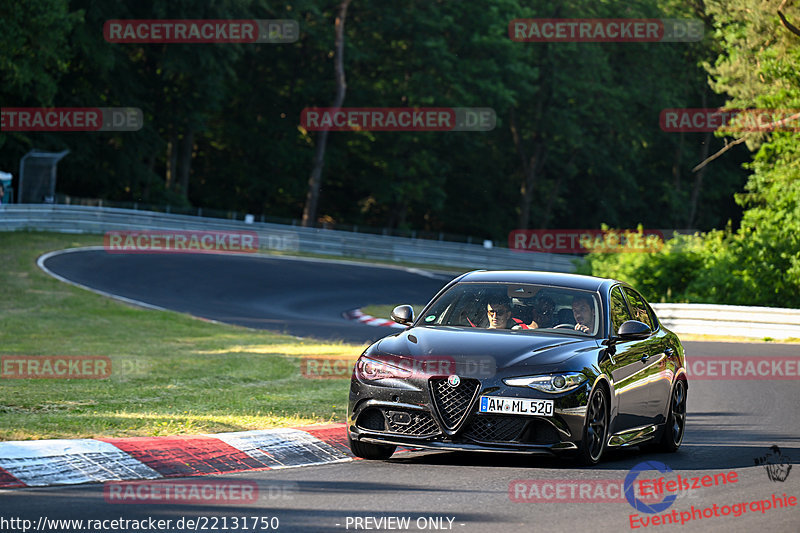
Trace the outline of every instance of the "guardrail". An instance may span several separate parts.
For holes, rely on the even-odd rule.
[[[416,263],[468,269],[528,269],[561,272],[575,271],[570,255],[517,252],[502,248],[487,249],[480,245],[386,236],[258,222],[249,224],[242,221],[116,208],[67,205],[13,204],[0,206],[0,231],[33,230],[67,233],[103,234],[108,231],[141,230],[195,230],[252,231],[258,233],[260,249],[289,252],[305,252],[326,255]],[[678,334],[700,334],[779,339],[800,338],[800,310],[775,308],[700,304],[677,304],[652,304],[664,326]]]
[[[242,221],[116,208],[69,205],[25,204],[0,205],[0,230],[10,231],[28,229],[68,233],[103,234],[108,231],[141,230],[201,230],[252,231],[258,233],[260,249],[293,252],[303,252],[334,256],[434,265],[467,269],[524,269],[563,272],[574,272],[572,257],[558,254],[519,252],[504,248],[485,249],[482,245],[378,235],[259,222],[247,223]]]
[[[660,321],[669,329],[677,334],[697,334],[779,339],[800,338],[800,310],[796,309],[725,305],[660,303],[652,305]]]

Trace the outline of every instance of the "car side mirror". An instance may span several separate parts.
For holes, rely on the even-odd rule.
[[[391,319],[397,323],[404,325],[409,325],[413,323],[414,319],[414,313],[412,305],[400,305],[395,307],[391,313]]]
[[[629,320],[621,324],[616,335],[622,340],[631,340],[644,339],[650,336],[652,333],[651,327],[642,322],[634,320]]]

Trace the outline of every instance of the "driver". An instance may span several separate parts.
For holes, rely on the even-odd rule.
[[[487,316],[489,323],[488,329],[509,329],[515,324],[512,320],[511,302],[508,297],[497,295],[490,298],[487,303]]]
[[[592,297],[587,295],[578,295],[573,298],[572,305],[572,309],[576,324],[574,329],[586,333],[590,333],[594,327],[594,306]]]

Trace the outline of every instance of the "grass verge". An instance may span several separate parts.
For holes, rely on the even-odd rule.
[[[389,319],[392,310],[398,305],[401,305],[407,302],[401,302],[403,303],[391,304],[382,304],[368,305],[361,308],[362,312],[376,318]],[[424,309],[427,302],[423,304],[411,304],[415,312],[415,316]]]
[[[0,440],[191,434],[254,429],[345,420],[348,379],[307,379],[301,374],[301,357],[328,357],[354,360],[364,346],[299,340],[289,336],[202,321],[182,314],[138,309],[55,280],[36,267],[36,259],[45,252],[72,247],[102,245],[102,236],[27,232],[0,232],[0,264],[5,265],[0,278],[0,356],[77,356],[94,355],[109,356],[113,371],[107,379],[0,379]],[[364,306],[363,311],[377,317],[388,317],[394,304]],[[680,336],[685,340],[734,340],[721,337]],[[735,339],[755,343],[759,339]],[[417,313],[425,306],[414,304]]]
[[[112,363],[112,374],[104,379],[0,379],[0,440],[191,434],[244,430],[344,420],[349,383],[347,379],[307,379],[301,373],[300,359],[305,356],[327,356],[354,360],[364,347],[341,343],[316,342],[268,332],[206,322],[179,313],[142,310],[55,280],[36,267],[36,259],[44,252],[78,246],[102,245],[102,236],[25,232],[0,232],[0,264],[5,265],[0,281],[0,318],[0,355],[108,356]]]

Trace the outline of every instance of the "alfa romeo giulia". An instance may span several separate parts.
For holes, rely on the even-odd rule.
[[[582,464],[597,464],[607,449],[638,445],[665,452],[677,451],[683,440],[688,382],[684,366],[684,350],[677,336],[661,324],[652,308],[636,290],[624,282],[579,275],[524,271],[478,271],[464,274],[447,284],[416,318],[410,305],[395,307],[391,318],[407,328],[369,346],[356,362],[351,381],[347,423],[349,444],[354,455],[367,459],[388,459],[398,446],[444,450],[509,452],[575,456]]]

